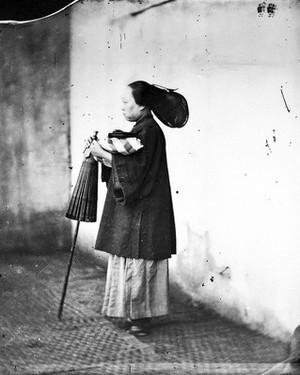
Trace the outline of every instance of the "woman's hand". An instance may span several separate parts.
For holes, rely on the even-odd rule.
[[[104,158],[106,156],[106,152],[97,141],[95,141],[95,140],[91,142],[89,147],[92,154],[97,157],[100,158]]]
[[[85,139],[84,142],[84,150],[88,149],[90,146],[92,141],[89,139]]]
[[[112,160],[112,156],[108,151],[104,150],[101,146],[97,141],[93,141],[91,144],[89,149],[92,154],[97,160],[97,161],[101,161],[105,163],[103,164],[110,164]]]
[[[93,141],[95,141],[97,138],[98,131],[94,131],[94,134],[86,139],[84,141],[84,145],[85,149],[89,148]]]

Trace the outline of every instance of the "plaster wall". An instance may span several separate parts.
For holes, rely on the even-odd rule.
[[[129,14],[146,7],[148,3],[87,1],[74,6],[72,14],[71,88],[72,158],[74,184],[79,171],[83,139],[96,129],[103,135],[115,128],[131,129],[122,118],[120,107],[122,89],[127,83],[140,79],[177,89],[187,98],[190,109],[190,120],[183,129],[168,129],[162,125],[167,139],[167,148],[178,236],[178,255],[171,260],[171,279],[182,287],[197,301],[208,303],[221,312],[235,319],[240,319],[274,336],[286,338],[299,323],[300,307],[298,292],[300,285],[299,266],[300,175],[299,72],[299,7],[296,2],[278,1],[274,18],[266,12],[260,17],[257,11],[257,2],[186,1],[182,0],[151,9],[137,16]],[[82,224],[79,240],[80,247],[105,261],[106,255],[93,249],[98,228],[97,224]],[[99,218],[105,194],[105,186],[99,184]]]
[[[70,243],[71,225],[63,216],[69,199],[70,183],[69,112],[69,14],[61,14],[46,20],[24,25],[0,25],[0,75],[1,79],[0,92],[1,107],[0,114],[0,152],[1,168],[0,191],[0,251],[22,251],[26,253],[47,253],[63,249]]]

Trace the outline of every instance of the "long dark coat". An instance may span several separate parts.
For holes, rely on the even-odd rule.
[[[95,248],[114,255],[125,257],[158,260],[170,258],[172,254],[176,254],[176,239],[174,217],[167,164],[164,133],[150,114],[138,121],[131,131],[135,133],[141,140],[144,147],[135,153],[128,155],[114,154],[112,160],[112,167],[108,183],[108,189]]]

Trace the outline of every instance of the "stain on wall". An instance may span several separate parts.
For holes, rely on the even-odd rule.
[[[1,25],[0,30],[0,58],[1,74],[0,97],[1,102],[0,121],[0,148],[1,168],[0,191],[0,250],[32,252],[49,252],[65,248],[70,234],[70,224],[64,217],[65,208],[68,202],[70,186],[69,115],[69,41],[70,37],[69,26],[69,14],[65,12],[49,19],[26,25]]]

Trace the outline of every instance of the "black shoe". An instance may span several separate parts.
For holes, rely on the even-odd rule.
[[[147,336],[149,332],[148,333],[148,329],[146,329],[140,326],[134,325],[132,325],[126,332],[135,336],[140,337]]]

